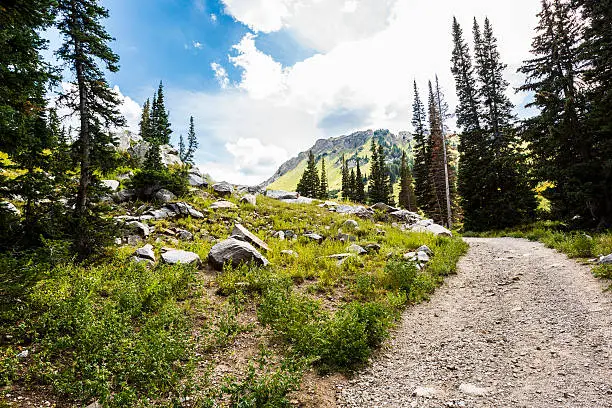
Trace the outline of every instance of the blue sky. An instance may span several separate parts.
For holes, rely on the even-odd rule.
[[[196,157],[197,165],[217,179],[249,184],[259,183],[270,176],[283,161],[309,147],[319,138],[335,136],[361,129],[388,128],[393,131],[410,130],[413,79],[417,79],[423,95],[427,81],[437,73],[452,108],[456,101],[450,67],[451,40],[450,27],[453,16],[457,16],[469,41],[473,16],[490,18],[498,38],[502,57],[509,67],[505,75],[513,87],[523,81],[515,70],[528,56],[540,0],[516,0],[512,2],[493,2],[486,0],[274,0],[101,0],[111,15],[104,23],[109,33],[117,39],[111,46],[121,59],[121,71],[108,76],[110,85],[117,87],[125,98],[123,110],[133,128],[138,121],[139,107],[163,79],[175,139],[186,130],[189,116],[194,115],[200,144]],[[509,89],[509,94],[521,114],[526,95],[516,95]],[[50,32],[51,48],[58,46],[58,37]]]

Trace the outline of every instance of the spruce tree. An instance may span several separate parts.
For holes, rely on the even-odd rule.
[[[181,133],[179,136],[179,157],[182,162],[185,163],[187,158],[187,147],[185,143],[184,139]]]
[[[394,205],[393,183],[392,185],[390,170],[386,164],[386,159],[382,142],[378,146],[378,152],[377,157],[379,162],[378,166],[379,174],[377,182],[380,193],[380,197],[379,201],[392,206]]]
[[[141,119],[139,123],[139,134],[143,140],[148,141],[150,140],[151,128],[151,107],[149,99],[147,99],[144,104],[142,110]]]
[[[416,198],[414,192],[412,175],[410,169],[408,165],[406,152],[402,150],[402,155],[400,169],[400,183],[399,202],[399,206],[410,211],[416,211]]]
[[[170,136],[172,132],[169,120],[169,114],[165,106],[165,101],[163,91],[163,84],[161,80],[156,95],[154,99],[153,104],[154,120],[152,120],[152,136],[156,141],[157,143],[161,145],[170,143]]]
[[[429,168],[429,141],[425,108],[419,94],[417,85],[415,80],[414,85],[414,90],[413,113],[412,122],[414,134],[414,161],[413,170],[415,185],[415,194],[418,207],[426,211],[432,194],[431,185],[428,180]]]
[[[444,145],[442,139],[442,131],[438,106],[431,81],[428,84],[429,93],[428,102],[428,109],[430,133],[429,159],[428,180],[432,189],[432,193],[425,211],[435,222],[445,224],[447,220],[445,208],[446,197],[445,196],[445,180],[443,154]]]
[[[194,120],[192,115],[190,118],[190,123],[187,138],[188,143],[186,155],[184,162],[193,165],[194,163],[194,156],[199,144],[198,145],[197,137],[195,133]]]
[[[111,72],[117,72],[119,58],[108,45],[112,38],[101,25],[100,20],[108,17],[108,11],[93,0],[57,0],[56,10],[59,17],[58,28],[65,41],[57,53],[60,58],[67,62],[75,76],[73,95],[64,95],[62,99],[66,106],[78,114],[80,121],[77,143],[79,151],[80,178],[75,207],[75,248],[82,258],[93,251],[98,239],[104,238],[96,234],[104,229],[102,219],[97,216],[90,205],[92,188],[96,187],[98,181],[93,175],[113,154],[112,147],[113,139],[107,130],[111,126],[120,127],[125,123],[118,110],[119,100],[117,95],[108,85],[101,64]]]
[[[374,138],[372,138],[371,147],[371,157],[370,161],[371,165],[370,170],[370,175],[368,185],[368,198],[371,204],[374,204],[380,202],[385,201],[384,196],[384,191],[381,187],[381,177],[383,173],[383,170],[380,166],[379,151],[376,142]]]
[[[319,189],[318,193],[316,197],[324,200],[329,198],[328,180],[327,177],[325,165],[325,158],[322,158],[321,165],[321,173],[320,178]]]
[[[361,172],[359,158],[357,158],[356,168],[355,195],[355,201],[359,203],[365,203],[366,201],[364,178]]]
[[[341,185],[342,194],[342,198],[346,200],[350,199],[350,191],[349,180],[350,174],[349,174],[347,161],[345,159],[345,155],[343,154],[341,159],[342,161],[341,174],[342,178]]]
[[[350,200],[355,202],[356,201],[356,186],[357,182],[356,177],[355,170],[353,167],[350,172],[349,179],[349,187],[350,191],[349,196],[350,196]]]
[[[313,198],[317,197],[320,190],[320,181],[318,173],[314,156],[312,152],[313,151],[309,151],[309,156],[306,169],[305,169],[301,178],[298,184],[296,191],[302,196]]]

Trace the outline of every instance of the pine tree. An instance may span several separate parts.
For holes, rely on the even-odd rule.
[[[371,153],[372,155],[370,161],[371,165],[370,170],[370,174],[368,186],[368,198],[371,204],[385,201],[384,194],[384,190],[381,186],[381,178],[384,169],[380,167],[379,149],[374,138],[372,138],[371,147]]]
[[[314,156],[312,152],[313,151],[309,151],[309,157],[307,165],[299,182],[296,191],[302,196],[316,198],[320,190],[320,181],[318,173]]]
[[[378,189],[380,192],[380,199],[379,201],[392,206],[394,205],[394,201],[393,186],[391,180],[390,170],[386,164],[386,159],[382,142],[378,146],[378,152],[377,157],[379,162],[378,166],[379,174],[377,183],[378,185]]]
[[[153,102],[153,112],[154,120],[152,120],[152,136],[156,141],[157,143],[161,145],[170,143],[170,136],[172,132],[169,120],[169,114],[166,109],[165,106],[162,81],[160,81],[156,96]]]
[[[412,123],[414,131],[414,161],[413,170],[415,185],[415,193],[417,206],[425,212],[429,203],[432,193],[431,186],[428,179],[429,165],[429,141],[425,108],[420,98],[417,85],[415,80],[414,85],[414,94]]]
[[[399,202],[399,206],[410,211],[416,211],[416,198],[414,192],[412,175],[410,169],[408,165],[406,152],[402,150],[402,154],[400,170],[400,185]]]
[[[443,154],[444,146],[442,140],[442,131],[438,106],[431,81],[428,81],[428,87],[429,91],[428,104],[430,135],[428,180],[432,188],[433,195],[431,196],[425,212],[437,223],[446,223],[446,218],[445,204],[446,200],[445,191],[445,180]]]
[[[182,134],[180,134],[179,137],[179,157],[182,162],[185,163],[187,158],[187,147],[185,144]]]
[[[149,99],[147,99],[144,104],[142,110],[141,119],[139,123],[139,133],[143,140],[148,141],[150,140],[151,128],[151,108]]]
[[[583,75],[587,85],[586,99],[588,106],[586,122],[590,140],[584,140],[581,155],[589,158],[583,162],[582,172],[575,171],[583,184],[583,188],[579,192],[583,199],[578,210],[583,215],[585,207],[590,212],[600,228],[609,228],[612,224],[612,68],[612,0],[575,0],[582,13],[583,20],[588,22],[584,30],[583,37],[584,41],[580,48],[580,55],[585,62],[586,70]],[[568,36],[567,42],[571,43],[572,37]]]
[[[350,199],[352,201],[357,201],[356,198],[356,186],[357,182],[356,177],[355,170],[353,167],[350,172],[349,179]]]
[[[198,145],[197,137],[195,133],[194,120],[192,115],[190,121],[189,129],[187,138],[188,142],[187,150],[184,162],[193,165],[194,163],[194,154],[197,149],[199,144]]]
[[[329,198],[328,183],[328,181],[326,173],[325,162],[325,158],[322,158],[321,167],[321,171],[319,189],[318,193],[316,197],[324,200]]]
[[[355,201],[359,203],[365,203],[366,201],[364,178],[361,172],[359,158],[357,158],[356,169],[355,195]]]
[[[119,58],[108,45],[112,38],[100,23],[100,19],[108,17],[108,11],[92,0],[58,0],[56,10],[59,17],[58,28],[65,41],[57,53],[59,57],[68,63],[76,79],[74,86],[76,99],[64,94],[63,100],[68,107],[79,115],[80,123],[78,139],[80,174],[79,185],[75,207],[75,248],[82,257],[92,252],[97,238],[96,233],[101,231],[102,219],[97,217],[90,206],[92,187],[96,187],[97,181],[94,177],[95,170],[101,167],[112,155],[112,137],[106,130],[111,125],[118,127],[123,125],[124,121],[118,110],[119,100],[116,93],[109,87],[103,72],[99,66],[100,62],[111,72],[117,72]]]
[[[345,160],[345,156],[343,153],[342,158],[342,164],[341,171],[342,179],[341,184],[342,194],[342,198],[346,200],[350,199],[350,191],[349,180],[350,174],[349,174],[347,161]]]

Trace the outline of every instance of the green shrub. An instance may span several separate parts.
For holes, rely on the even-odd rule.
[[[413,262],[409,262],[402,259],[394,258],[387,262],[385,268],[384,283],[384,287],[390,290],[400,290],[409,294],[413,283],[417,276],[418,272],[416,266]]]
[[[127,184],[129,188],[134,189],[140,192],[140,198],[145,199],[150,199],[152,193],[162,188],[170,191],[177,196],[185,196],[188,192],[188,184],[186,171],[182,169],[171,169],[164,168],[161,170],[148,170],[142,169],[136,171]]]

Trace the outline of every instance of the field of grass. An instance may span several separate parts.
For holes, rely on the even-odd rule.
[[[566,254],[569,258],[586,259],[592,259],[612,253],[612,232],[602,232],[594,233],[582,231],[567,231],[561,223],[544,221],[506,230],[481,233],[474,233],[466,232],[464,236],[497,237],[509,237],[524,238],[533,241],[540,241],[548,247],[559,251]],[[593,268],[593,273],[598,277],[606,279],[612,279],[612,266],[608,265],[598,265]],[[612,283],[608,289],[612,291]]]
[[[206,210],[215,199],[207,190],[182,198],[206,214],[204,219],[185,218],[152,222],[157,231],[148,238],[158,257],[164,245],[195,252],[204,260],[213,244],[228,237],[237,221],[268,243],[270,266],[262,268],[245,265],[218,273],[205,266],[172,266],[158,263],[152,269],[129,261],[135,247],[110,247],[104,256],[87,265],[74,265],[61,242],[48,242],[44,249],[17,257],[10,254],[0,257],[0,340],[0,406],[20,406],[24,398],[43,406],[45,400],[59,407],[84,406],[96,401],[107,407],[170,406],[200,407],[229,406],[235,407],[292,406],[291,399],[299,399],[302,373],[346,372],[364,364],[375,349],[383,343],[404,307],[428,298],[447,275],[454,273],[457,261],[468,247],[461,239],[401,231],[382,221],[357,220],[360,228],[352,232],[360,245],[378,243],[381,250],[347,260],[340,265],[327,255],[346,252],[347,244],[334,239],[347,217],[313,205],[292,205],[259,196],[257,205],[241,204],[233,197],[238,209]],[[427,244],[435,255],[422,271],[400,255]],[[194,241],[179,241],[161,232],[170,227],[184,228],[194,234]],[[281,240],[272,237],[275,231],[289,229],[299,235],[298,240]],[[145,211],[138,201],[116,210],[117,215]],[[308,230],[326,237],[321,245],[299,236]],[[282,254],[282,250],[294,250],[297,256]]]

